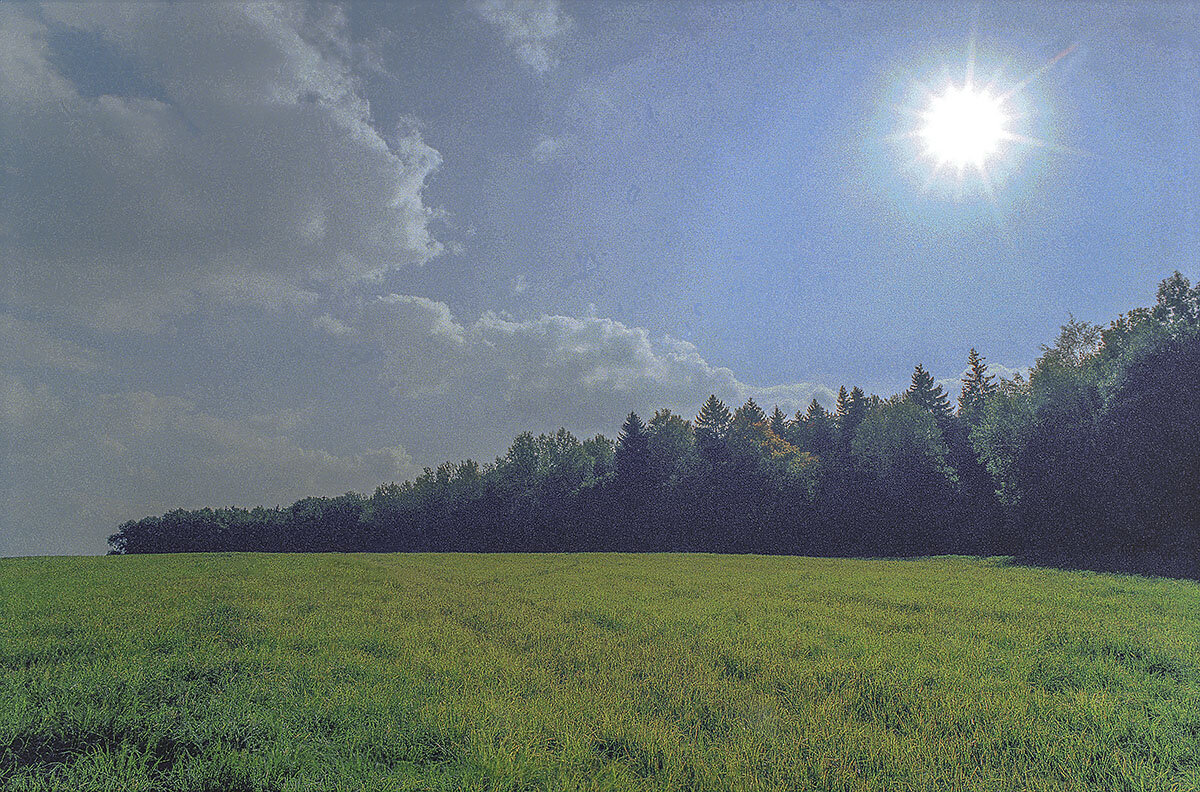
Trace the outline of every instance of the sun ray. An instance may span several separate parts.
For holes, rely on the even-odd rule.
[[[1011,231],[1000,205],[999,195],[995,188],[991,175],[985,167],[980,172],[981,183],[989,202],[1000,237],[1009,248],[1016,248],[1016,240]]]
[[[932,95],[935,91],[926,81],[919,78],[914,72],[909,69],[903,69],[901,72],[908,84],[909,84],[926,96]]]
[[[968,48],[965,78],[964,84],[968,86],[972,85],[974,78],[976,55],[976,32],[973,30],[968,42]]]
[[[893,106],[895,110],[914,119],[919,120],[922,114],[922,111],[918,109],[897,103]]]
[[[1079,148],[1053,142],[1017,133],[1010,133],[1009,137],[1012,140],[1029,146],[1047,149],[1058,153],[1069,154],[1076,156],[1089,157],[1093,155],[1086,150]]]
[[[919,190],[919,195],[928,195],[931,190],[933,185],[937,178],[939,168],[935,166],[928,173]]]
[[[988,169],[984,166],[979,169],[980,180],[985,193],[991,202],[995,204],[997,200],[996,195]]]
[[[883,140],[895,142],[918,139],[922,136],[920,130],[909,130],[907,131],[903,131],[891,133],[883,136]]]
[[[990,92],[995,89],[1005,70],[1008,64],[1007,60],[1006,62],[998,66],[993,72],[987,83],[983,86],[983,90]]]
[[[1023,90],[1034,81],[1042,76],[1061,60],[1073,52],[1077,47],[1079,43],[1073,43],[1051,58],[1048,62],[1017,84],[1001,95],[1000,99],[1005,100]]]

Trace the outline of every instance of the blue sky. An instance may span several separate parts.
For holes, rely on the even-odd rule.
[[[624,412],[668,406],[691,416],[707,393],[794,409],[847,383],[884,395],[903,389],[916,362],[954,381],[972,345],[1004,371],[1029,366],[1068,315],[1102,322],[1151,299],[1157,282],[1177,268],[1195,280],[1200,240],[1200,8],[1196,4],[590,3],[490,1],[475,3],[304,5],[6,5],[0,8],[0,302],[4,515],[0,517],[0,553],[97,552],[118,522],[178,506],[282,504],[304,495],[370,489],[446,458],[494,458],[521,429],[614,433]],[[1051,145],[1006,144],[988,164],[995,194],[931,169],[911,133],[929,87],[962,80],[972,37],[977,71],[1009,89],[1073,48],[1008,101],[1013,130]]]

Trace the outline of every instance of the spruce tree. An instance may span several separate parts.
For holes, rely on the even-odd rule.
[[[864,417],[868,406],[868,401],[863,390],[856,386],[851,390],[850,397],[849,414],[851,417],[858,416],[859,420]]]
[[[838,402],[837,425],[839,440],[842,448],[848,451],[856,432],[867,412],[867,401],[864,393],[861,388],[855,387],[847,394],[843,385],[839,392]]]
[[[650,468],[650,456],[648,438],[645,426],[636,412],[631,412],[623,425],[619,434],[615,456],[617,479],[623,483],[629,485],[641,485],[648,481]]]
[[[958,415],[972,426],[979,418],[988,398],[997,391],[994,375],[988,374],[985,359],[972,347],[968,358],[969,370],[962,379],[963,387],[958,402]]]
[[[814,398],[810,403],[804,415],[804,420],[810,421],[819,420],[826,420],[830,418],[828,411]]]
[[[940,385],[935,384],[931,374],[924,369],[922,365],[918,364],[913,372],[911,388],[906,392],[906,397],[915,404],[930,411],[940,423],[951,417],[952,411],[948,398]]]
[[[713,394],[704,403],[694,423],[697,445],[702,454],[711,462],[719,461],[723,454],[724,444],[732,419],[730,412],[727,406]]]
[[[753,398],[749,398],[746,403],[737,409],[732,420],[749,425],[766,422],[766,416],[763,410],[757,404]]]
[[[836,424],[833,416],[814,398],[811,402],[804,416],[805,432],[811,452],[818,455],[826,454],[833,451],[836,443]]]
[[[787,433],[787,420],[786,416],[777,404],[769,417],[768,425],[772,432],[778,437],[786,439]]]

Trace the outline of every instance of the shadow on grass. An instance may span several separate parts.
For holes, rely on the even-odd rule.
[[[1159,554],[1142,554],[1134,555],[1113,553],[1082,556],[1008,556],[995,559],[1004,565],[1050,568],[1078,571],[1087,571],[1200,581],[1200,557],[1183,553],[1173,555]]]

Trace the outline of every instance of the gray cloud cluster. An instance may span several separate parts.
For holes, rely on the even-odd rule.
[[[95,351],[68,340],[58,338],[42,323],[24,320],[10,314],[0,313],[0,366],[9,369],[20,366],[24,367],[57,369],[83,373],[93,372],[99,368],[98,356]]]
[[[465,321],[437,298],[391,293],[387,276],[427,263],[443,250],[431,229],[438,215],[422,195],[442,157],[407,124],[393,134],[378,129],[359,77],[383,68],[368,45],[353,40],[340,10],[318,6],[203,4],[0,6],[0,261],[0,486],[6,507],[0,515],[0,554],[102,551],[104,537],[122,521],[178,507],[285,504],[307,495],[367,490],[450,456],[489,457],[504,450],[515,431],[567,427],[580,434],[616,431],[626,412],[668,407],[690,417],[710,392],[735,405],[749,398],[793,412],[815,396],[831,404],[833,391],[810,382],[758,388],[705,359],[694,345],[609,318],[552,315],[523,318],[487,311]],[[532,69],[546,72],[572,23],[554,2],[482,2],[476,9]],[[552,160],[569,141],[544,139],[533,158]]]
[[[481,0],[475,7],[483,19],[500,31],[506,42],[526,65],[538,72],[546,72],[558,63],[555,53],[559,40],[572,28],[572,21],[560,8],[557,0]]]
[[[376,130],[350,64],[340,53],[351,50],[336,12],[315,16],[294,5],[171,4],[93,5],[0,8],[0,100],[5,120],[0,146],[6,197],[0,251],[8,269],[3,286],[5,299],[69,315],[72,320],[114,330],[154,330],[170,315],[190,310],[199,297],[278,308],[313,302],[324,287],[378,278],[391,270],[424,263],[441,250],[429,229],[434,213],[421,199],[426,178],[441,164],[440,155],[410,130],[388,136]],[[66,58],[83,41],[109,68]],[[97,82],[96,74],[115,74],[110,83]]]
[[[94,552],[102,550],[104,539],[122,521],[179,507],[288,504],[307,495],[336,495],[351,489],[368,491],[381,482],[407,478],[417,470],[404,448],[388,447],[341,454],[304,446],[288,436],[298,417],[285,413],[241,419],[222,418],[201,410],[189,400],[136,391],[116,394],[71,392],[57,393],[45,384],[32,383],[0,371],[0,435],[5,438],[0,464],[0,487],[6,507],[0,517],[0,554]]]
[[[6,349],[5,370],[0,371],[0,461],[6,510],[0,517],[0,553],[99,551],[105,538],[121,521],[178,507],[287,504],[302,496],[371,490],[380,483],[411,477],[419,468],[406,449],[409,436],[424,444],[435,434],[451,456],[475,455],[485,460],[504,450],[515,431],[565,426],[583,435],[598,431],[613,434],[627,412],[667,407],[690,417],[710,392],[735,405],[752,396],[766,406],[778,404],[791,413],[815,396],[830,404],[834,396],[828,387],[805,383],[760,388],[740,381],[729,368],[711,365],[693,345],[600,317],[543,316],[523,321],[488,311],[471,323],[461,323],[444,303],[417,296],[392,294],[365,300],[357,311],[338,317],[325,313],[314,321],[315,333],[346,354],[338,356],[295,360],[295,366],[322,368],[321,388],[310,408],[241,416],[199,407],[195,401],[141,390],[96,393],[85,381],[101,365],[94,350],[58,340],[37,324],[3,317],[4,327],[17,328],[36,343]],[[371,441],[348,440],[337,453],[302,438],[339,432],[358,422],[394,428]],[[56,369],[82,373],[84,386],[47,386],[44,375]],[[425,414],[439,415],[436,423],[422,423]],[[426,452],[420,465],[440,461]]]

